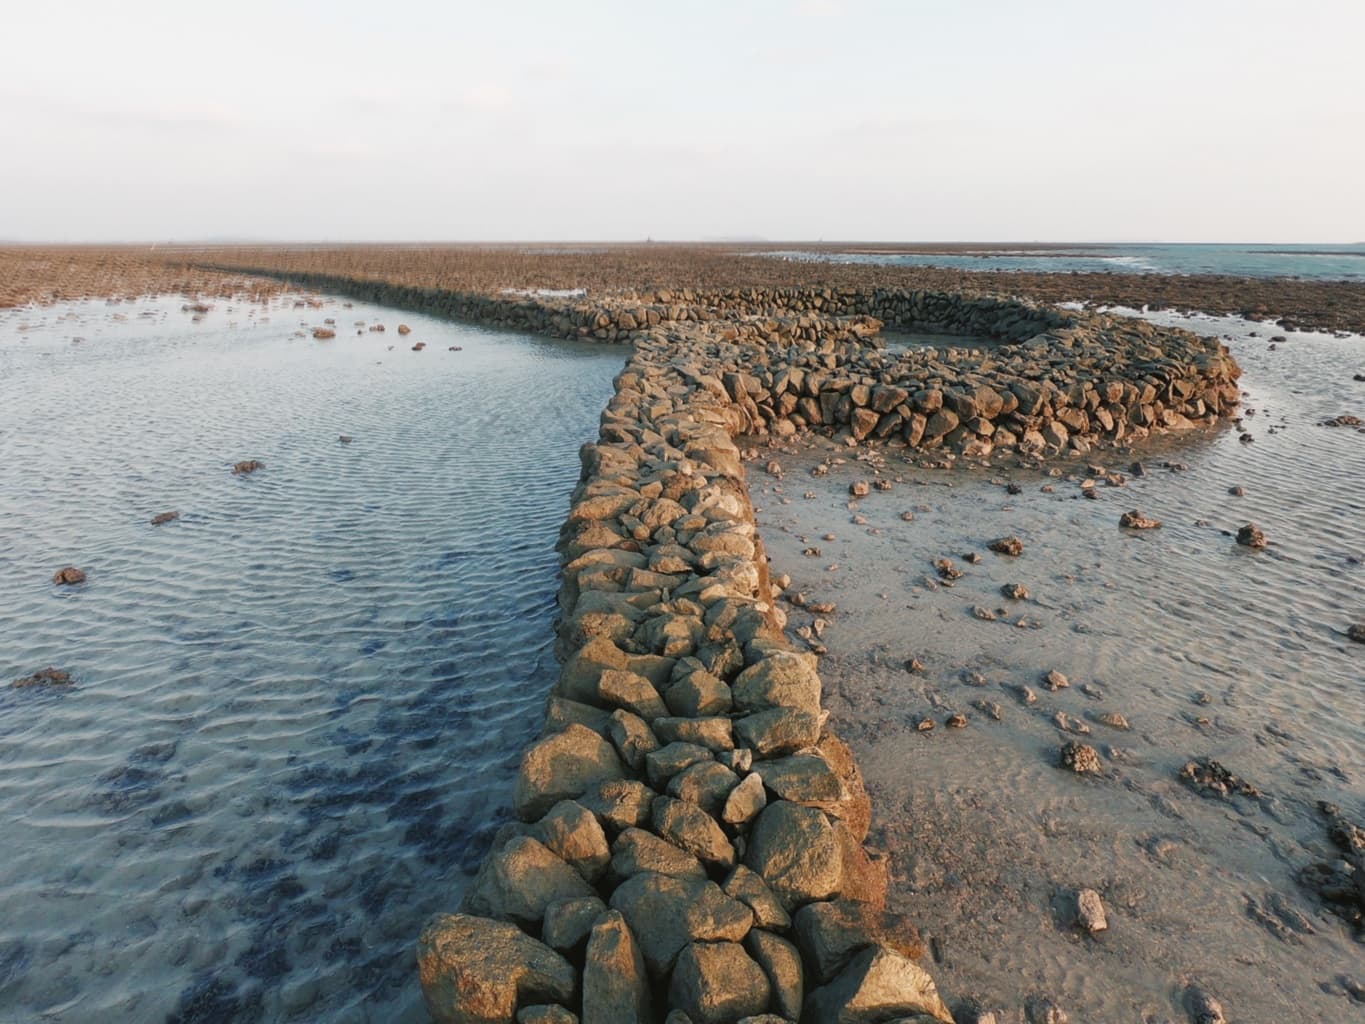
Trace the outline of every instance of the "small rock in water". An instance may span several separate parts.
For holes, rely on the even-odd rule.
[[[919,719],[916,725],[917,730],[921,732],[926,732],[934,729],[936,724],[933,718],[926,716]]]
[[[398,335],[406,335],[411,332],[411,328],[405,324],[399,324],[397,328]]]
[[[870,484],[866,481],[857,481],[849,485],[849,491],[850,495],[857,497],[867,496],[870,492]]]
[[[1003,709],[998,703],[988,700],[981,699],[972,701],[972,706],[996,721],[1001,721],[1003,716]]]
[[[73,679],[69,672],[51,667],[47,667],[36,672],[30,676],[15,680],[12,684],[12,688],[25,688],[37,686],[68,686],[73,684]]]
[[[978,564],[983,560],[979,553],[975,552],[966,552],[961,555],[963,559],[970,564]]]
[[[975,618],[984,621],[995,621],[997,617],[994,612],[982,606],[978,605],[972,608],[972,613]]]
[[[905,511],[901,513],[901,520],[908,522],[913,521],[915,517],[913,512],[909,511]]]
[[[1013,600],[1026,600],[1030,598],[1030,593],[1024,585],[1017,583],[1008,583],[1001,587],[1002,594],[1007,598]]]
[[[1191,1024],[1227,1024],[1222,1006],[1217,1000],[1197,986],[1191,986],[1187,991],[1185,997],[1185,1003],[1190,1016]]]
[[[349,444],[353,442],[354,438],[352,436],[341,434],[338,439],[340,443],[345,444]]]
[[[1054,725],[1063,731],[1079,735],[1089,735],[1091,730],[1084,722],[1062,711],[1058,711],[1053,718]]]
[[[893,486],[892,481],[885,479],[878,479],[875,484],[877,490],[879,491],[886,492],[892,490]]]
[[[1239,497],[1245,496],[1245,490],[1242,486],[1238,485],[1230,488],[1228,493],[1232,496]]]
[[[962,571],[958,569],[950,559],[943,558],[935,561],[934,566],[940,577],[945,580],[955,580],[960,579],[963,575]]]
[[[1235,775],[1219,762],[1208,758],[1197,758],[1186,763],[1179,772],[1179,779],[1187,785],[1205,794],[1226,799],[1235,794],[1256,798],[1261,795],[1259,790],[1244,779]]]
[[[86,573],[77,567],[71,566],[66,566],[55,573],[53,577],[54,584],[61,585],[73,585],[82,583],[86,581]]]
[[[264,468],[264,463],[257,460],[247,460],[238,462],[234,465],[232,471],[234,475],[243,475],[251,473]]]
[[[1006,490],[1008,494],[1015,495],[1022,493],[1022,486],[1016,482],[1011,482],[1006,485]]]
[[[922,674],[925,670],[925,666],[918,658],[910,658],[905,663],[904,667],[907,672]]]
[[[1146,475],[1145,466],[1140,462],[1133,462],[1130,467],[1130,473],[1136,477],[1142,477]]]
[[[1027,1008],[1027,1018],[1028,1024],[1069,1024],[1069,1019],[1067,1015],[1051,998],[1039,997],[1029,1001]]]
[[[1129,731],[1131,727],[1126,717],[1121,714],[1114,712],[1100,713],[1095,718],[1096,721],[1109,727],[1123,731]]]
[[[1365,644],[1365,622],[1352,624],[1348,629],[1347,634],[1349,639],[1357,643]]]
[[[313,328],[312,335],[314,339],[321,340],[327,340],[335,338],[336,334],[334,330],[324,327]]]
[[[1119,526],[1124,529],[1143,530],[1160,528],[1162,524],[1159,520],[1151,519],[1144,516],[1137,510],[1132,510],[1121,514]]]
[[[1082,889],[1074,893],[1074,919],[1077,926],[1092,934],[1108,929],[1107,918],[1099,893],[1092,889]]]
[[[1018,537],[1011,535],[991,541],[988,546],[991,551],[1002,555],[1017,556],[1023,552],[1023,543]]]
[[[168,511],[155,515],[151,520],[151,525],[159,526],[179,519],[180,515],[179,511]]]
[[[966,716],[960,713],[956,713],[947,718],[945,724],[950,728],[965,728],[968,724],[968,720]]]
[[[426,347],[426,343],[419,341],[414,344],[411,348],[412,351],[418,352],[422,351]]]
[[[1053,668],[1043,678],[1043,685],[1049,690],[1055,692],[1055,691],[1069,687],[1070,683],[1066,676]]]
[[[1101,772],[1102,766],[1098,752],[1091,746],[1073,741],[1069,741],[1060,748],[1059,757],[1059,767],[1070,770],[1079,774]]]
[[[1237,544],[1255,549],[1261,549],[1269,545],[1265,533],[1255,525],[1248,523],[1239,528],[1236,539]]]

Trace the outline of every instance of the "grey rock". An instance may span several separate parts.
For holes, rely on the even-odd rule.
[[[639,943],[649,971],[656,978],[664,978],[684,946],[693,941],[741,941],[753,925],[753,914],[746,905],[725,895],[715,883],[699,879],[677,879],[655,874],[640,874],[623,882],[611,896],[610,905],[624,915]]]
[[[948,1024],[954,1023],[930,976],[905,956],[883,946],[872,946],[860,952],[834,980],[811,993],[806,1005],[807,1019],[834,1024],[874,1024],[899,1018],[923,1015]]]
[[[599,783],[624,778],[625,770],[613,746],[598,734],[581,725],[571,724],[562,732],[545,737],[527,749],[522,758],[514,799],[517,814],[525,821],[536,821],[561,800],[577,798]]]
[[[614,910],[608,912],[593,926],[585,954],[583,977],[582,1012],[585,1021],[607,1024],[648,1024],[653,1020],[649,982],[642,954],[633,934],[622,914]]]
[[[801,957],[795,946],[788,941],[768,931],[754,929],[745,937],[744,944],[750,955],[768,977],[772,993],[772,1007],[779,1014],[791,1020],[798,1020],[804,1001],[805,985]]]
[[[486,858],[464,898],[463,910],[469,914],[514,922],[528,928],[539,925],[549,904],[562,900],[595,895],[594,890],[575,869],[537,840],[526,836],[515,837]]]
[[[842,861],[839,843],[833,827],[821,811],[782,800],[770,804],[760,813],[753,826],[744,863],[759,875],[789,911],[807,902],[831,898],[839,892],[842,876]]]
[[[669,986],[669,1003],[683,1010],[695,1024],[728,1024],[766,1010],[771,993],[767,975],[747,954],[742,946],[733,942],[694,942],[680,952]]]

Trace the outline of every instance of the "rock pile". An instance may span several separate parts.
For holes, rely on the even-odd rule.
[[[760,346],[709,334],[641,337],[603,414],[599,440],[581,449],[582,472],[559,543],[563,566],[557,646],[564,666],[547,706],[545,733],[523,756],[513,801],[519,821],[500,830],[458,913],[433,919],[418,944],[421,978],[429,1010],[437,1021],[575,1020],[728,1022],[863,1019],[952,1020],[932,981],[909,954],[920,953],[914,930],[885,914],[886,863],[864,847],[872,809],[850,751],[827,726],[816,659],[786,639],[734,436],[766,421],[757,406],[798,392],[763,388],[749,372]]]

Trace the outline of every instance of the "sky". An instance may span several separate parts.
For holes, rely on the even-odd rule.
[[[157,0],[52,0],[6,4],[0,70],[0,239],[16,241],[377,240],[448,241],[749,239],[1357,242],[1365,239],[1365,4],[1357,0],[1143,0],[934,0],[777,0],[681,3],[507,0],[174,3]]]

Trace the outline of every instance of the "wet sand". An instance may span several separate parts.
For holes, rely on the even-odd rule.
[[[1333,856],[1316,802],[1329,799],[1359,820],[1365,813],[1365,724],[1360,717],[1362,649],[1344,635],[1361,610],[1365,436],[1317,425],[1352,396],[1362,340],[1296,334],[1272,349],[1257,324],[1199,318],[1184,325],[1232,335],[1233,353],[1246,369],[1249,444],[1233,429],[1169,439],[1136,455],[1109,452],[1042,471],[1015,467],[925,469],[923,456],[811,437],[784,449],[759,449],[750,466],[751,489],[774,572],[792,575],[791,595],[836,607],[817,615],[788,602],[789,629],[828,652],[821,664],[834,724],[854,747],[873,798],[874,830],[892,857],[892,903],[915,920],[935,953],[934,975],[949,997],[974,997],[1016,1022],[1032,997],[1051,997],[1077,1021],[1187,1021],[1191,985],[1215,995],[1233,1022],[1365,1020],[1344,982],[1365,976],[1365,955],[1346,927],[1296,880],[1305,866]],[[1261,798],[1211,799],[1178,781],[1182,764],[1211,756],[1257,786]],[[1108,913],[1108,930],[1087,936],[1073,925],[1069,895],[1082,887],[1098,890]],[[1100,751],[1102,774],[1083,777],[1056,767],[1059,746],[1072,739]],[[1230,534],[1253,519],[1274,541],[1261,553],[1237,546]],[[1160,531],[1120,531],[1119,515],[1135,507],[1166,522]],[[1095,501],[1081,497],[1094,462],[1126,476],[1121,488],[1099,480]],[[990,552],[988,542],[1011,533],[1025,541],[1018,558]],[[851,482],[889,480],[890,489],[851,499]],[[946,556],[964,575],[950,584],[932,563]],[[1031,597],[1011,601],[1000,588],[1023,583]],[[1070,683],[1053,691],[1043,679],[1055,669]],[[1132,727],[1126,730],[1100,721],[1117,712]],[[946,725],[955,713],[967,717],[964,729]],[[1128,471],[1140,457],[1147,475]]]

